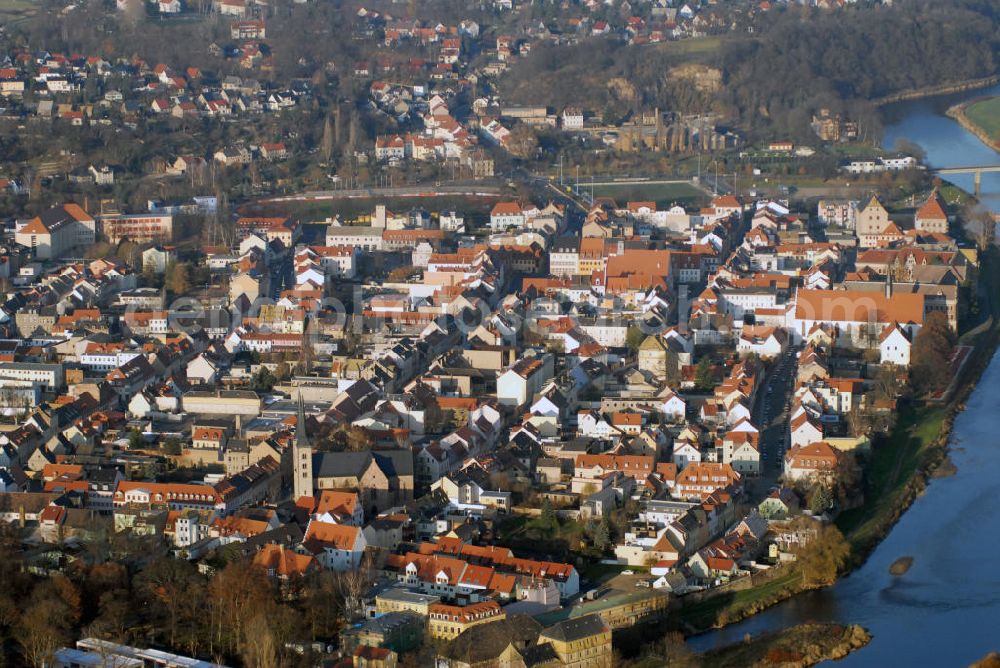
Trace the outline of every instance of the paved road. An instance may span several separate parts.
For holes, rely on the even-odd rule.
[[[797,368],[796,355],[800,348],[790,348],[776,363],[766,377],[753,412],[754,422],[761,431],[761,477],[747,485],[752,499],[756,503],[764,497],[782,474],[783,457],[788,437],[789,406]]]

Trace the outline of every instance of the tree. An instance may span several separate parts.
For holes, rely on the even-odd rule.
[[[334,134],[333,123],[331,117],[327,115],[324,123],[324,127],[321,145],[321,150],[324,161],[329,163],[333,153],[334,139]]]
[[[425,429],[428,433],[435,434],[442,433],[450,422],[444,412],[441,408],[436,398],[432,398],[424,407],[424,419]]]
[[[114,589],[103,592],[99,598],[98,615],[90,626],[88,633],[98,637],[116,642],[125,643],[130,641],[133,630],[137,622],[137,611],[130,601],[130,595],[128,591],[123,589]]]
[[[268,660],[273,652],[273,639],[258,639],[253,636],[263,633],[260,622],[253,620],[269,610],[274,603],[271,586],[264,571],[247,560],[237,559],[216,572],[209,584],[208,590],[212,624],[212,644],[222,650],[231,653],[239,652],[248,665],[262,666],[271,664],[254,662]],[[247,661],[248,656],[255,660]]]
[[[346,437],[346,441],[347,449],[351,451],[361,451],[370,450],[374,444],[374,440],[369,431],[361,427],[351,426],[347,432]]]
[[[926,153],[923,148],[914,142],[904,137],[900,137],[895,141],[894,150],[899,153],[913,157],[920,163],[926,162]]]
[[[627,347],[634,353],[638,352],[639,348],[647,336],[641,329],[641,328],[635,325],[632,325],[627,329],[625,342]]]
[[[881,364],[877,370],[873,379],[872,392],[874,400],[891,400],[900,396],[905,390],[905,375],[901,378],[901,370],[893,364]]]
[[[137,587],[151,608],[149,613],[151,618],[160,622],[160,628],[165,628],[167,632],[166,640],[171,647],[177,646],[181,623],[186,620],[186,614],[198,600],[194,594],[202,589],[194,565],[187,561],[170,557],[161,557],[152,562],[141,574]]]
[[[871,432],[873,425],[873,417],[871,411],[863,408],[859,405],[855,403],[847,417],[847,421],[850,435],[861,436]]]
[[[850,546],[839,530],[833,525],[817,525],[815,521],[807,518],[799,518],[792,526],[797,529],[801,528],[816,529],[816,536],[797,551],[796,558],[807,583],[818,585],[828,585],[834,582],[841,568],[845,565],[850,554]]]
[[[189,265],[186,263],[171,263],[167,268],[167,273],[166,284],[168,288],[174,296],[183,296],[190,290]]]
[[[352,621],[363,616],[363,596],[371,584],[373,577],[373,564],[372,553],[365,551],[357,568],[350,570],[342,571],[337,573],[337,581],[341,602],[341,608],[346,619]]]
[[[508,136],[506,146],[509,152],[514,156],[527,159],[528,158],[534,157],[539,145],[537,133],[528,125],[524,123],[520,123],[513,128]]]
[[[174,437],[169,437],[164,441],[163,448],[164,453],[171,456],[176,456],[180,455],[182,451],[181,444],[178,438]]]
[[[128,438],[129,448],[130,450],[135,449],[140,449],[145,448],[146,442],[141,432],[137,429],[133,429],[130,433]]]
[[[696,368],[695,381],[696,389],[701,392],[709,392],[714,386],[714,379],[713,368],[711,362],[707,357],[703,357],[699,362]]]
[[[681,380],[680,365],[677,353],[671,349],[666,350],[666,374],[665,378],[668,386],[675,389],[679,387]]]
[[[610,542],[610,534],[607,523],[602,520],[597,523],[591,535],[593,545],[599,552],[604,552]]]
[[[59,599],[52,597],[33,597],[31,602],[20,619],[18,637],[23,649],[25,657],[31,665],[41,668],[51,664],[55,651],[67,642],[69,637],[69,625],[67,605]]]
[[[301,351],[301,361],[302,369],[305,375],[309,375],[312,371],[315,358],[315,352],[313,342],[315,335],[315,319],[309,316],[304,333]]]
[[[121,260],[129,264],[134,267],[138,265],[139,251],[138,245],[127,239],[123,239],[119,244],[115,255]]]
[[[919,393],[931,393],[943,390],[951,380],[951,361],[955,345],[955,336],[948,323],[947,317],[944,313],[936,311],[927,315],[924,323],[914,339],[911,349],[910,362],[911,383]]]
[[[810,511],[815,514],[820,514],[829,510],[833,504],[834,500],[834,495],[829,485],[824,482],[816,482],[809,490],[808,499],[808,503]]]
[[[335,572],[323,570],[310,575],[304,583],[302,597],[300,603],[308,628],[310,639],[325,639],[335,635],[340,625],[342,605],[337,578]]]
[[[980,204],[976,203],[968,206],[963,210],[962,215],[963,226],[967,234],[976,242],[980,249],[985,249],[994,243],[996,222],[991,211]]]
[[[551,525],[556,522],[556,517],[550,499],[546,497],[542,502],[541,509],[541,519],[545,522]]]
[[[279,665],[278,656],[278,649],[267,619],[262,611],[258,611],[248,622],[241,653],[243,660],[243,665],[249,668],[268,668]]]
[[[419,274],[420,270],[419,268],[412,265],[404,265],[391,270],[388,275],[388,280],[391,282],[401,282],[405,281],[411,277]]]
[[[261,392],[270,392],[278,380],[267,367],[262,365],[254,375],[251,380],[251,386],[254,391]]]

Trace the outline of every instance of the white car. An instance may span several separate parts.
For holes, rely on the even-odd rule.
[[[634,571],[630,570],[624,570],[619,574],[624,575],[634,575]]]

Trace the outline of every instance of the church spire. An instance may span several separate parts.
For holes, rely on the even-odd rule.
[[[293,500],[298,500],[302,496],[313,496],[313,455],[306,431],[306,419],[303,398],[299,390],[297,401],[297,415],[295,439],[292,448],[292,470]]]
[[[302,398],[301,391],[299,391],[297,401],[296,441],[297,447],[308,447],[308,438],[306,432],[306,420],[305,416],[304,403]]]

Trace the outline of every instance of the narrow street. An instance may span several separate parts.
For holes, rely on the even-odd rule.
[[[769,371],[758,395],[753,413],[754,423],[760,431],[761,473],[760,478],[748,482],[747,490],[751,500],[755,503],[764,498],[772,487],[777,484],[782,472],[782,463],[788,437],[789,409],[797,367],[797,354],[801,348],[789,347],[785,354],[776,361]]]

